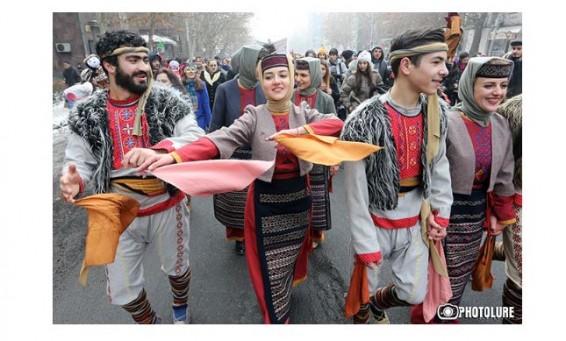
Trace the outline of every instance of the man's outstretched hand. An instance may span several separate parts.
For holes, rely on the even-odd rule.
[[[78,172],[74,163],[70,163],[67,173],[61,176],[60,181],[60,188],[62,197],[65,202],[71,203],[75,203],[74,197],[79,194],[80,188],[80,176]]]

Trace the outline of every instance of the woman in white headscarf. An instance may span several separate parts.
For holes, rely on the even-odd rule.
[[[347,77],[341,89],[341,99],[343,104],[350,114],[357,106],[374,95],[379,85],[384,85],[378,71],[374,70],[371,61],[371,57],[370,53],[366,51],[362,51],[358,56],[357,61],[356,71]]]

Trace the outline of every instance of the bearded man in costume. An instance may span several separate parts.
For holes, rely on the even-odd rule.
[[[184,193],[154,177],[138,177],[133,166],[154,154],[171,152],[195,140],[204,133],[197,125],[190,105],[175,92],[168,89],[151,86],[153,80],[146,43],[140,35],[124,31],[106,32],[95,47],[110,82],[109,90],[100,90],[78,104],[69,117],[70,136],[66,147],[63,174],[60,179],[60,188],[65,202],[74,203],[77,195],[84,193],[88,185],[94,194],[107,193],[119,193],[132,198],[141,204],[134,220],[120,236],[114,262],[106,265],[107,283],[107,294],[111,304],[120,305],[131,314],[135,322],[147,324],[160,322],[160,318],[149,304],[144,287],[144,272],[141,260],[148,244],[155,242],[161,251],[162,270],[168,275],[173,295],[173,323],[189,323],[188,296],[191,273],[189,258],[189,214]],[[124,155],[133,149],[133,155],[128,164],[123,163]]]

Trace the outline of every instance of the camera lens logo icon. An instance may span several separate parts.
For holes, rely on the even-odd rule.
[[[440,305],[437,309],[437,313],[438,317],[442,320],[456,320],[458,317],[459,313],[459,309],[457,306],[447,303],[449,304]]]

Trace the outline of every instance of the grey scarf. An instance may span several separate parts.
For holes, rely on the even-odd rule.
[[[256,76],[256,66],[259,54],[262,48],[260,45],[246,45],[239,48],[232,56],[231,63],[234,72],[238,74],[238,81],[245,89],[252,89],[256,87],[258,83],[258,80]]]
[[[497,57],[475,57],[470,59],[459,81],[458,97],[462,101],[456,105],[455,108],[463,113],[473,121],[484,127],[488,124],[491,113],[487,113],[478,106],[474,98],[474,82],[476,78],[476,75],[482,66],[494,59],[502,59]]]
[[[304,96],[308,96],[315,93],[322,83],[322,77],[321,64],[320,59],[316,58],[309,57],[305,57],[298,60],[307,61],[309,65],[309,69],[310,77],[311,82],[309,87],[303,90],[299,90],[299,93]]]

